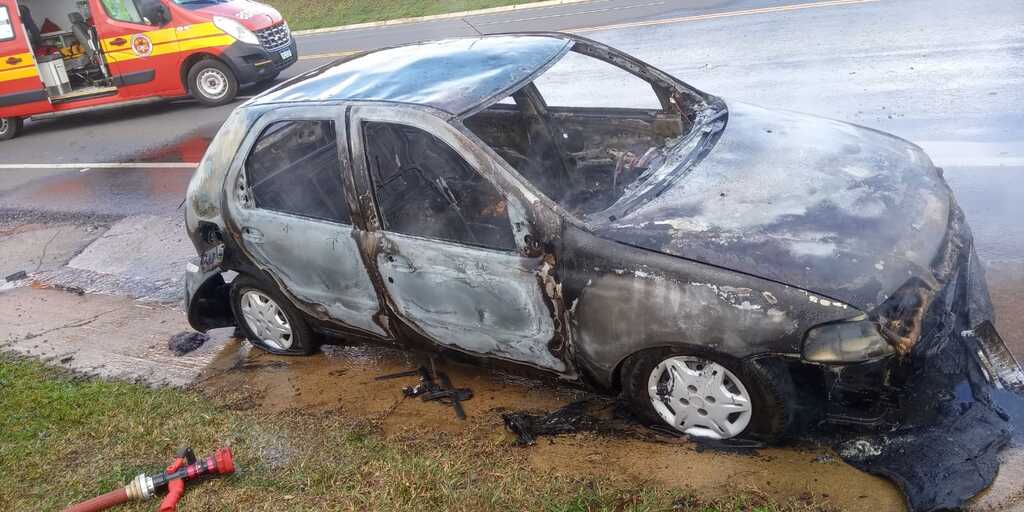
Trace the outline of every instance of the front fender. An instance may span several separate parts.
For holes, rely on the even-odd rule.
[[[197,331],[204,332],[215,328],[236,326],[236,322],[230,306],[230,284],[226,282],[220,268],[216,268],[203,272],[197,264],[189,263],[186,268],[185,279],[185,305],[188,321],[191,327]]]
[[[685,259],[594,237],[581,230],[568,229],[563,237],[567,249],[562,259],[563,295],[569,308],[574,353],[578,363],[602,386],[612,386],[619,363],[632,354],[653,348],[667,347],[694,347],[701,352],[743,359],[766,354],[800,356],[804,332],[812,326],[862,314],[856,308],[791,286]]]

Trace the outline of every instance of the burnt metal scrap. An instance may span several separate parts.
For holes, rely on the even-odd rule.
[[[571,403],[555,411],[543,414],[533,414],[526,412],[509,412],[501,415],[505,425],[510,431],[516,435],[518,444],[525,445],[534,445],[538,436],[550,436],[592,431],[597,430],[600,420],[586,411],[587,401],[583,400]]]
[[[197,349],[210,340],[210,336],[204,333],[184,331],[173,335],[168,341],[168,349],[172,351],[176,356],[182,356]]]
[[[623,396],[640,419],[695,436],[778,440],[819,430],[886,432],[887,440],[863,438],[858,446],[922,448],[933,431],[973,437],[959,446],[979,463],[990,459],[1010,422],[984,396],[1024,385],[1024,374],[992,327],[992,308],[969,228],[940,171],[919,147],[894,136],[852,124],[721,100],[608,46],[578,36],[534,33],[432,41],[362,53],[302,75],[235,110],[211,144],[189,187],[185,221],[200,258],[186,273],[188,320],[198,330],[250,323],[239,295],[261,297],[262,326],[272,325],[273,340],[257,335],[252,343],[277,353],[302,354],[315,350],[314,333],[449,353]],[[558,102],[556,67],[572,59],[593,62],[640,84],[616,103],[578,106]],[[975,479],[947,497],[911,497],[911,505],[922,510],[963,499],[991,477],[980,465]],[[417,392],[458,404],[465,396],[431,371]],[[933,392],[925,404],[963,395],[959,381],[969,382],[971,399],[923,414],[907,398]],[[913,469],[887,470],[913,494]],[[883,469],[885,450],[857,462]],[[649,107],[635,107],[633,93],[648,95]],[[534,420],[512,417],[511,425],[521,428]],[[570,67],[567,83],[578,84],[578,70]]]
[[[386,380],[420,375],[420,383],[413,386],[406,386],[401,389],[404,397],[418,397],[423,401],[434,401],[451,406],[457,418],[464,421],[467,417],[461,402],[469,400],[474,396],[471,388],[456,388],[452,383],[448,373],[431,368],[421,366],[414,370],[378,376],[374,380]]]

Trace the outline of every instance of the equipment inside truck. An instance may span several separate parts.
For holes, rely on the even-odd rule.
[[[29,0],[17,2],[20,16],[41,79],[52,103],[116,92],[104,59],[101,46],[87,0]],[[134,3],[129,0],[102,0],[101,4],[107,10],[141,18]]]

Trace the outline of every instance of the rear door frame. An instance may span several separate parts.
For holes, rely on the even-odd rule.
[[[318,243],[331,245],[332,253],[352,249],[349,255],[359,267],[358,273],[367,279],[370,275],[359,252],[359,239],[363,228],[358,206],[354,202],[351,165],[345,116],[346,107],[342,105],[294,104],[290,105],[278,105],[259,116],[248,128],[248,132],[236,152],[224,182],[225,224],[248,261],[265,275],[272,279],[279,289],[295,306],[309,317],[318,321],[317,328],[336,334],[351,334],[359,337],[386,340],[392,338],[386,321],[382,321],[383,302],[374,283],[364,281],[367,306],[362,312],[367,317],[355,318],[359,312],[349,308],[325,289],[300,291],[291,288],[288,283],[296,280],[295,274],[308,270],[309,264],[305,259]],[[263,210],[255,206],[252,192],[245,182],[245,164],[255,144],[268,126],[276,122],[332,120],[334,124],[345,196],[338,199],[347,203],[350,212],[351,226],[272,210]],[[289,231],[299,222],[308,222],[310,228],[295,236],[309,235],[307,247],[294,247],[293,257],[284,261],[264,262],[246,243],[245,236],[246,221],[257,215],[263,217],[277,217],[276,225],[258,228],[267,239],[277,236],[293,236]],[[318,237],[316,232],[332,231],[331,227],[337,227],[326,237]],[[297,279],[309,283],[311,275],[299,275]],[[314,294],[325,300],[334,300],[329,304],[315,301]],[[285,232],[280,235],[270,231],[272,227]],[[352,281],[359,281],[359,275],[351,275]],[[346,319],[342,316],[355,313]],[[242,204],[246,199],[252,204]]]

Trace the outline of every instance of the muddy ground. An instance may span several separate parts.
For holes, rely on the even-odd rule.
[[[475,396],[464,404],[468,420],[458,421],[450,407],[413,398],[404,399],[400,388],[418,383],[417,376],[380,381],[374,377],[412,369],[425,361],[414,355],[388,349],[361,347],[327,347],[322,354],[307,358],[274,357],[235,340],[228,343],[198,385],[205,393],[227,407],[281,413],[295,410],[329,412],[375,423],[384,436],[403,439],[425,431],[442,431],[512,444],[515,438],[504,430],[500,413],[523,409],[548,412],[589,394],[498,372],[449,363],[439,363],[458,387],[471,387]],[[833,503],[845,510],[899,510],[903,498],[889,482],[854,470],[825,448],[810,446],[781,449],[759,449],[754,453],[725,453],[708,450],[687,441],[661,436],[639,428],[635,433],[604,434],[588,433],[540,439],[535,446],[511,448],[524,451],[531,464],[539,470],[571,476],[592,476],[626,482],[647,482],[669,487],[686,487],[706,496],[729,496],[741,488],[783,500],[800,497]]]

